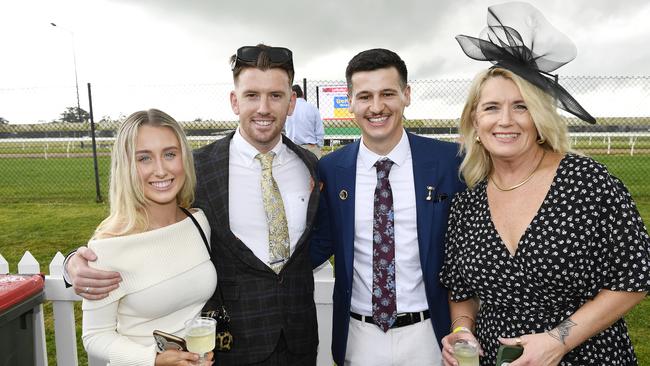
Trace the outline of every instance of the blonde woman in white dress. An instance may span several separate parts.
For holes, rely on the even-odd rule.
[[[133,113],[120,126],[112,152],[110,187],[110,214],[98,227],[88,245],[99,258],[91,266],[99,269],[120,272],[122,280],[118,288],[103,299],[83,301],[83,342],[88,354],[104,360],[112,366],[193,365],[198,358],[195,353],[172,350],[156,353],[152,331],[157,330],[181,335],[185,321],[199,314],[204,304],[213,294],[217,281],[216,272],[198,229],[188,215],[193,215],[209,239],[210,231],[208,222],[202,210],[190,209],[194,198],[195,176],[191,151],[181,127],[174,119],[162,111],[151,109]],[[205,365],[212,364],[212,353]]]

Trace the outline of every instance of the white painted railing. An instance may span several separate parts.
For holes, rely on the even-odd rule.
[[[0,139],[0,143],[4,146],[11,146],[20,147],[24,150],[27,146],[38,146],[42,147],[42,153],[34,154],[46,158],[54,153],[49,152],[50,148],[50,144],[58,146],[60,150],[64,143],[66,148],[66,153],[59,153],[59,156],[72,157],[71,152],[80,152],[74,149],[76,145],[91,144],[91,137],[61,137],[57,138],[12,138]],[[598,144],[607,150],[607,154],[611,153],[613,142],[627,140],[630,155],[634,156],[636,144],[640,138],[642,140],[650,138],[650,132],[634,131],[636,132],[573,132],[569,133],[569,138],[574,146],[580,141],[587,140],[589,145],[592,145],[592,141],[602,141]],[[342,141],[348,141],[357,140],[362,136],[358,135],[345,135],[325,134],[326,146],[338,145]],[[207,144],[224,137],[224,133],[204,136],[188,136],[187,139],[201,146]],[[458,141],[459,135],[455,133],[448,133],[446,134],[420,134],[423,136],[450,141]],[[96,141],[100,144],[104,143],[110,145],[114,142],[114,137],[97,137]]]
[[[49,275],[45,276],[44,292],[46,301],[51,301],[53,306],[54,330],[56,349],[57,366],[78,366],[74,310],[73,303],[82,299],[70,288],[65,287],[62,276],[62,270],[64,256],[58,251],[49,265]],[[318,313],[319,335],[320,343],[317,366],[331,366],[333,363],[330,350],[331,338],[332,304],[332,294],[334,282],[332,266],[328,262],[314,271],[315,285],[315,292],[314,296]],[[34,351],[36,366],[48,366],[44,321],[43,304],[34,309],[33,323],[34,337]],[[18,264],[18,274],[37,274],[41,273],[40,265],[30,252],[26,251]],[[0,274],[8,274],[8,263],[0,253]],[[105,366],[105,361],[94,359],[89,355],[88,360],[88,366]]]

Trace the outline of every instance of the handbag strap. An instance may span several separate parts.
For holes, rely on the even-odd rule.
[[[179,206],[180,209],[191,219],[198,230],[210,256],[211,258],[212,251],[211,253],[211,248],[206,236],[202,228],[196,219],[189,210]]]
[[[212,259],[212,253],[210,245],[204,232],[202,228],[196,219],[190,211],[184,208],[179,206],[179,207],[192,221],[198,230],[204,243],[209,254],[211,261]],[[219,299],[222,305],[224,303],[222,291],[220,286],[217,286],[218,291],[219,295]]]

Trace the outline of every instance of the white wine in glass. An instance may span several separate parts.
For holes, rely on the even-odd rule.
[[[185,338],[188,351],[199,354],[199,365],[203,365],[206,354],[214,349],[215,345],[216,323],[214,319],[206,317],[198,317],[187,321],[185,324]]]
[[[455,343],[453,347],[454,357],[458,362],[460,366],[479,366],[479,356],[478,345],[471,341],[460,339]]]

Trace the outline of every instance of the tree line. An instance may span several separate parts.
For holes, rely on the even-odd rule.
[[[90,117],[89,113],[82,108],[74,107],[67,107],[60,115],[59,119],[53,120],[52,123],[64,122],[71,123],[81,123],[89,121]],[[0,125],[4,125],[9,124],[9,120],[3,117],[0,117]]]

